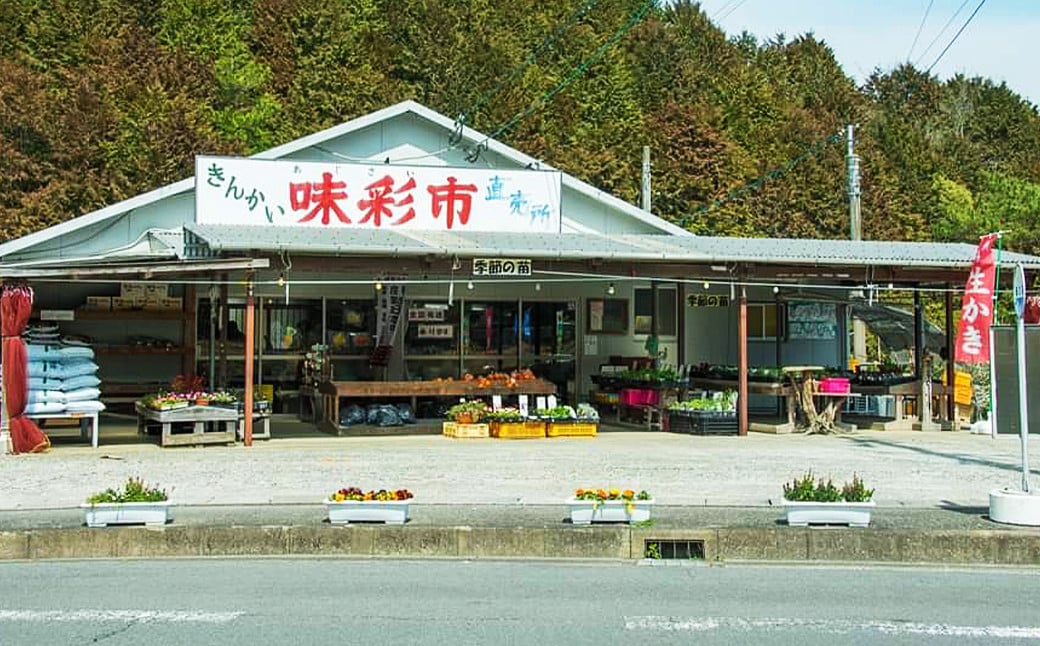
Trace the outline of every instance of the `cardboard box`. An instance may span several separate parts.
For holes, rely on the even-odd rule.
[[[112,297],[112,310],[124,310],[139,309],[144,303],[144,298],[120,297]]]
[[[146,294],[147,283],[123,282],[121,284],[121,298],[145,298]]]
[[[143,309],[148,310],[160,310],[161,299],[157,297],[147,297],[142,301]]]
[[[168,285],[165,283],[149,283],[144,285],[144,296],[147,298],[166,298],[168,295]]]
[[[159,309],[166,310],[174,310],[178,311],[182,309],[183,305],[183,297],[164,297],[159,299]]]
[[[111,310],[112,306],[112,297],[108,296],[88,296],[83,309],[90,310]]]

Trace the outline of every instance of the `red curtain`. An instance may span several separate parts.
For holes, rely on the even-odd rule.
[[[28,382],[26,348],[21,338],[31,314],[33,299],[32,289],[23,285],[4,285],[0,299],[0,333],[2,337],[3,362],[2,367],[3,404],[7,410],[9,426],[14,453],[27,453],[47,450],[50,446],[50,440],[32,420],[23,416],[27,401]]]

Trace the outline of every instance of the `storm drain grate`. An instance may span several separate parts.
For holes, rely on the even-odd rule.
[[[700,560],[704,560],[704,540],[697,540],[649,539],[644,540],[644,559]]]

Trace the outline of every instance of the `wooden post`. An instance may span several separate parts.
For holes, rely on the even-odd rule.
[[[253,402],[254,398],[253,387],[254,355],[254,313],[255,299],[252,279],[251,275],[248,280],[245,325],[245,337],[244,400],[244,424],[243,437],[244,445],[248,447],[252,445],[253,415]]]
[[[742,286],[739,301],[738,330],[738,435],[747,436],[749,426],[748,411],[748,333],[746,288]]]

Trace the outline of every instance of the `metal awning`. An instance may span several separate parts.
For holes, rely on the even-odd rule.
[[[247,271],[266,268],[270,265],[268,258],[230,258],[195,261],[153,261],[83,264],[55,263],[60,266],[48,266],[38,265],[29,267],[9,266],[0,265],[0,275],[4,278],[70,280],[91,278],[108,279],[115,281],[125,278],[199,274],[230,271]]]
[[[451,255],[463,257],[522,257],[535,259],[604,260],[710,264],[745,263],[782,265],[961,269],[969,267],[976,251],[975,246],[961,243],[738,238],[644,234],[621,234],[613,235],[582,233],[536,234],[497,232],[397,231],[387,229],[299,228],[252,225],[209,225],[191,224],[186,226],[185,252],[188,257],[204,257],[226,252],[288,252],[315,255],[350,255],[408,257]],[[1030,270],[1040,269],[1040,257],[1004,252],[1001,263],[1008,266],[1020,263]]]

